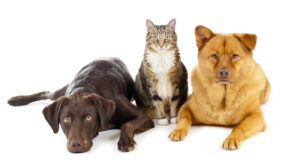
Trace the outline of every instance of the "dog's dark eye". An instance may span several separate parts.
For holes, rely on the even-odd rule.
[[[234,59],[238,58],[239,56],[237,54],[233,54],[232,57]]]
[[[219,57],[215,54],[212,54],[210,57],[214,59],[217,59]]]
[[[64,117],[64,122],[68,124],[72,123],[71,122],[71,118],[70,117],[66,117],[65,119]]]

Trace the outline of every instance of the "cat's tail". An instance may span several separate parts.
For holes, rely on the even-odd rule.
[[[164,104],[164,110],[167,117],[168,122],[170,123],[171,119],[171,110],[170,112],[171,101],[166,101]]]
[[[50,99],[50,92],[48,91],[45,91],[41,92],[29,95],[22,95],[13,97],[8,100],[8,104],[12,105],[13,106],[19,106],[26,105],[32,102],[42,100]]]

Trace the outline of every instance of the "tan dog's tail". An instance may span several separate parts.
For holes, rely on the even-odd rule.
[[[266,103],[269,98],[270,94],[270,84],[267,78],[266,80],[266,84],[264,90],[262,90],[260,97],[260,103],[261,105]]]

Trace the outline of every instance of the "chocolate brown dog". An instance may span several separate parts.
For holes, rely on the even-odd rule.
[[[119,150],[125,152],[133,150],[135,145],[134,136],[135,132],[142,132],[154,127],[153,120],[141,111],[130,102],[133,96],[134,90],[134,82],[129,73],[124,63],[117,58],[102,58],[89,64],[82,68],[71,83],[53,93],[47,92],[42,92],[31,95],[11,97],[8,101],[9,104],[15,106],[25,105],[34,101],[50,99],[55,101],[44,108],[43,113],[45,118],[55,133],[59,131],[59,122],[68,140],[67,148],[71,152],[85,152],[91,149],[92,143],[92,139],[101,131],[120,127],[121,131],[120,139],[118,143]]]

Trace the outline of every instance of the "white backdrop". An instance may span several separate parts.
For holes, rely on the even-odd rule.
[[[300,147],[299,122],[300,117],[299,104],[299,84],[300,63],[299,46],[300,32],[299,18],[300,14],[298,1],[256,1],[252,0],[246,1],[223,1],[186,1],[178,2],[174,0],[167,1],[158,0],[145,1],[139,0],[135,1],[123,0],[98,1],[56,0],[47,1],[39,0],[1,0],[0,5],[0,66],[1,78],[0,85],[1,99],[0,107],[1,111],[0,132],[0,166],[90,166],[115,166],[119,165],[132,166],[232,166],[269,166],[273,165],[288,166],[299,166],[299,151]],[[160,126],[141,134],[136,135],[135,139],[138,145],[134,151],[127,153],[118,152],[117,143],[119,136],[119,130],[113,130],[101,133],[93,140],[94,144],[90,152],[81,154],[73,154],[68,152],[66,146],[66,139],[61,130],[55,136],[44,119],[41,110],[52,101],[41,101],[22,107],[12,107],[7,104],[7,99],[12,96],[22,94],[29,94],[44,90],[52,91],[68,83],[82,66],[101,56],[109,57],[113,56],[121,58],[128,67],[133,77],[136,75],[144,53],[146,29],[145,22],[147,17],[157,24],[166,24],[172,17],[177,19],[178,44],[182,60],[190,72],[197,61],[197,51],[194,34],[195,25],[205,25],[215,32],[229,33],[234,32],[242,32],[255,33],[258,37],[257,46],[254,52],[254,58],[264,69],[271,83],[271,97],[268,103],[262,107],[268,127],[266,131],[255,136],[244,142],[238,151],[226,151],[221,148],[222,142],[230,132],[230,128],[202,126],[192,127],[184,142],[172,142],[167,138],[170,132],[175,128],[175,124],[168,126]]]

